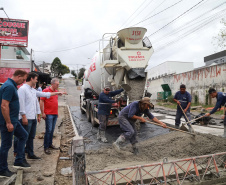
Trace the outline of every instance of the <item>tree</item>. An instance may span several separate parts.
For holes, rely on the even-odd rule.
[[[81,68],[79,69],[78,78],[80,79],[84,76],[85,68]]]
[[[63,77],[64,74],[70,73],[70,70],[68,66],[67,68],[67,66],[62,64],[60,67],[60,73]]]
[[[53,73],[56,74],[53,76],[59,77],[61,75],[63,76],[64,74],[69,73],[70,73],[69,67],[66,67],[68,66],[62,64],[60,59],[57,57],[53,60],[53,61],[51,65],[51,68],[50,68]]]
[[[226,20],[224,18],[219,22],[223,24],[223,28],[221,29],[220,30],[218,34],[218,36],[214,37],[213,36],[213,40],[212,42],[214,46],[215,44],[216,48],[221,47],[219,48],[224,49],[226,46]]]
[[[76,74],[75,70],[71,70],[71,74],[76,78],[77,78],[77,74]]]
[[[51,70],[55,75],[56,76],[58,77],[60,74],[60,68],[62,64],[60,59],[57,57],[53,60],[53,61],[50,68]]]

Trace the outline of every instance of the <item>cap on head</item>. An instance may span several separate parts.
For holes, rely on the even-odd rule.
[[[105,86],[104,89],[104,90],[109,91],[110,91],[110,87],[109,86]]]
[[[144,103],[150,105],[148,106],[152,106],[152,102],[151,104],[150,99],[149,97],[143,97],[141,101],[141,103]]]
[[[217,91],[213,88],[210,88],[208,92],[210,93],[208,94],[211,94]]]

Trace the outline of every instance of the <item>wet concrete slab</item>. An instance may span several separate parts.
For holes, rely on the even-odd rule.
[[[85,114],[81,114],[80,107],[74,106],[70,107],[71,113],[78,131],[79,135],[84,137],[86,140],[86,150],[97,150],[104,147],[110,147],[112,144],[119,136],[122,132],[119,126],[119,125],[107,127],[106,134],[107,140],[108,138],[108,143],[103,143],[97,140],[96,136],[98,129],[97,127],[92,127],[92,123],[88,122]],[[142,123],[138,132],[137,136],[138,142],[143,141],[156,136],[158,135],[162,135],[169,132],[169,129],[165,129],[161,127],[148,123]],[[155,113],[152,114],[155,116]],[[129,144],[128,142],[125,144]],[[162,117],[164,117],[163,114]]]

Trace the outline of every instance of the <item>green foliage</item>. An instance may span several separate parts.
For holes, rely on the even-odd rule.
[[[78,78],[80,79],[84,76],[85,68],[81,68],[79,69]]]
[[[53,61],[51,65],[51,68],[50,68],[53,73],[54,73],[56,77],[60,77],[58,76],[63,75],[67,73],[70,73],[69,67],[66,67],[68,66],[62,64],[60,59],[57,57],[53,60]]]
[[[195,102],[193,103],[198,104],[198,96],[196,94],[194,98]]]
[[[67,66],[62,64],[59,69],[60,69],[60,72],[62,76],[65,74],[70,73],[70,70],[68,66],[67,68]]]
[[[173,99],[175,98],[173,97],[175,96],[171,95],[167,97],[168,101],[172,103],[175,103]]]
[[[74,71],[76,70],[71,70],[71,74],[76,78],[77,76],[76,72]]]
[[[213,37],[213,41],[212,42],[214,46],[219,47],[222,49],[224,49],[226,46],[226,19],[223,18],[221,21],[221,22],[223,25],[222,30],[221,28],[217,36],[215,37]]]
[[[59,76],[60,66],[62,65],[61,61],[57,56],[53,61],[51,65],[51,68],[50,68],[52,72],[56,74],[58,76]]]
[[[206,94],[205,99],[205,105],[208,105],[209,94]]]

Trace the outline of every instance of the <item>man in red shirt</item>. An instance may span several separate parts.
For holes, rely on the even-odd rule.
[[[52,143],[53,135],[56,123],[58,116],[58,96],[52,96],[48,99],[44,97],[41,97],[40,102],[40,107],[42,115],[42,117],[45,121],[46,127],[44,139],[44,152],[48,155],[52,153],[49,151],[49,148],[54,149],[56,149]],[[56,78],[53,78],[51,81],[51,86],[43,90],[43,92],[58,92],[59,82],[60,81]],[[67,93],[63,93],[61,94],[65,94]]]

